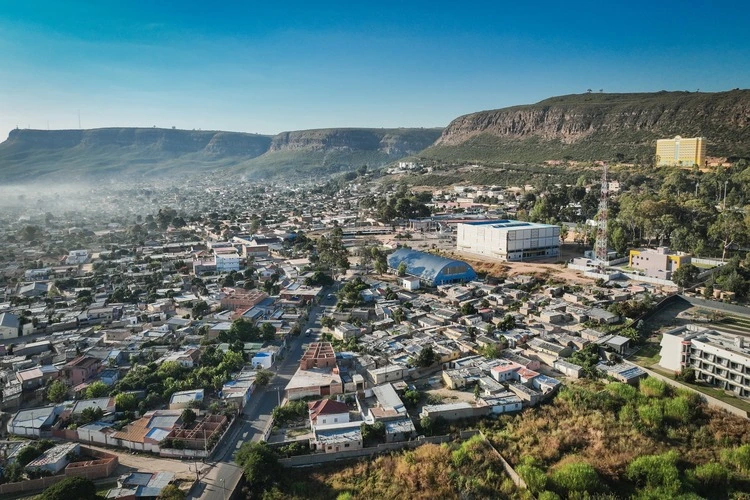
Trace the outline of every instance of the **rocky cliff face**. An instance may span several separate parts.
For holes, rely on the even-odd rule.
[[[681,135],[685,137],[706,136],[709,156],[750,156],[750,91],[745,90],[717,93],[663,92],[643,94],[589,94],[564,96],[547,99],[536,104],[475,113],[459,117],[450,123],[427,156],[463,157],[467,160],[488,159],[514,161],[572,158],[581,160],[610,159],[618,153],[626,157],[652,154],[656,139]]]
[[[160,175],[237,167],[234,171],[246,174],[261,172],[263,176],[292,173],[299,168],[308,172],[319,167],[326,171],[336,171],[367,164],[374,167],[420,151],[432,144],[440,135],[441,129],[332,129],[285,132],[273,137],[253,134],[217,131],[196,131],[149,128],[103,128],[105,129],[48,131],[38,130],[12,130],[7,141],[0,144],[0,180],[11,181],[50,177],[65,177],[71,179],[94,178],[106,175]]]
[[[305,150],[316,151],[378,151],[394,157],[399,157],[418,152],[431,145],[440,135],[441,129],[316,129],[281,133],[274,137],[268,152]]]
[[[193,131],[170,129],[146,128],[104,128],[87,130],[66,130],[52,131],[17,129],[10,132],[8,140],[1,146],[6,148],[10,146],[47,149],[62,149],[71,148],[92,149],[110,147],[141,149],[152,149],[180,154],[204,152],[212,154],[239,154],[257,156],[265,152],[271,140],[268,136],[241,133],[214,131]]]

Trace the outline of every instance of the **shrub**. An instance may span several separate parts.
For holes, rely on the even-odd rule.
[[[729,472],[726,467],[719,463],[715,462],[709,462],[695,468],[695,477],[699,484],[698,488],[701,494],[712,497],[724,495],[729,485]]]
[[[653,429],[660,429],[664,418],[663,405],[660,400],[654,400],[650,402],[639,406],[637,411],[640,418],[645,425]]]
[[[526,483],[529,490],[534,493],[540,493],[546,489],[548,481],[548,477],[544,471],[532,463],[522,464],[516,467],[517,472]]]
[[[69,477],[47,488],[39,497],[40,500],[67,500],[71,499],[82,500],[93,500],[97,498],[95,484],[91,481],[87,479],[79,477]]]
[[[606,390],[613,396],[623,400],[627,402],[635,400],[638,396],[638,392],[636,388],[628,384],[617,382],[613,382],[606,385]]]
[[[723,450],[721,454],[721,462],[741,472],[746,474],[750,472],[750,444],[743,444],[743,445],[733,449]]]
[[[565,465],[553,472],[550,478],[556,490],[563,493],[570,492],[594,492],[598,490],[600,486],[600,482],[599,477],[595,469],[589,464],[585,462],[573,462]]]
[[[641,380],[639,386],[641,393],[648,397],[663,397],[667,391],[667,387],[665,383],[653,377],[648,377]]]
[[[687,424],[692,421],[693,411],[687,398],[681,396],[666,400],[664,403],[664,416],[669,419],[680,423]]]
[[[671,451],[661,455],[645,455],[637,458],[627,467],[627,477],[640,486],[646,486],[650,488],[662,488],[674,493],[678,492],[681,487],[679,476],[679,472],[676,466],[677,456],[677,452]]]

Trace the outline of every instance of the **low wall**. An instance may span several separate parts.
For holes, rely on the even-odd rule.
[[[301,455],[278,460],[280,464],[285,467],[295,467],[321,464],[341,460],[351,459],[371,456],[376,454],[408,448],[414,448],[427,443],[440,444],[450,441],[450,436],[449,435],[439,436],[428,437],[410,441],[399,442],[380,444],[376,447],[370,447],[357,450],[345,451],[334,453],[319,453],[307,455]]]
[[[722,266],[727,263],[723,261],[718,259],[713,259],[701,258],[691,257],[691,263],[696,264],[710,265],[717,266]]]
[[[41,491],[70,476],[84,477],[91,480],[105,478],[113,474],[119,464],[118,456],[90,448],[82,446],[80,450],[82,454],[91,456],[97,459],[93,461],[76,462],[67,466],[64,474],[17,482],[4,484],[0,485],[0,496],[29,492]]]
[[[8,483],[0,485],[0,496],[9,495],[19,493],[40,491],[61,481],[67,477],[64,475],[56,475],[58,476],[45,477],[37,479],[20,481],[21,482]]]
[[[665,286],[676,287],[678,286],[675,283],[669,280],[662,279],[646,276],[642,276],[637,274],[627,273],[623,273],[623,277],[624,276],[632,280],[637,281]]]
[[[527,486],[525,482],[515,470],[504,458],[486,437],[480,430],[479,432],[485,441],[493,451],[500,460],[504,470],[517,487],[524,489],[527,489]]]
[[[732,313],[745,316],[750,316],[750,308],[748,307],[703,299],[695,297],[680,295],[681,299],[682,298],[694,306],[717,310],[729,313]]]

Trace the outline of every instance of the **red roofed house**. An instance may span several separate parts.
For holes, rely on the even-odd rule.
[[[63,368],[63,377],[74,387],[87,381],[97,375],[103,368],[101,360],[90,356],[80,356],[67,363]]]
[[[349,423],[349,408],[345,403],[328,399],[321,400],[308,403],[308,408],[311,426],[322,425],[328,425],[338,423]]]

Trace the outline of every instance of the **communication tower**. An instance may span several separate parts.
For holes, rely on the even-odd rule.
[[[607,233],[608,211],[608,199],[609,195],[608,178],[608,168],[605,163],[602,175],[600,200],[599,205],[599,210],[597,216],[597,230],[594,250],[596,259],[600,267],[603,267],[608,257],[608,237]]]

